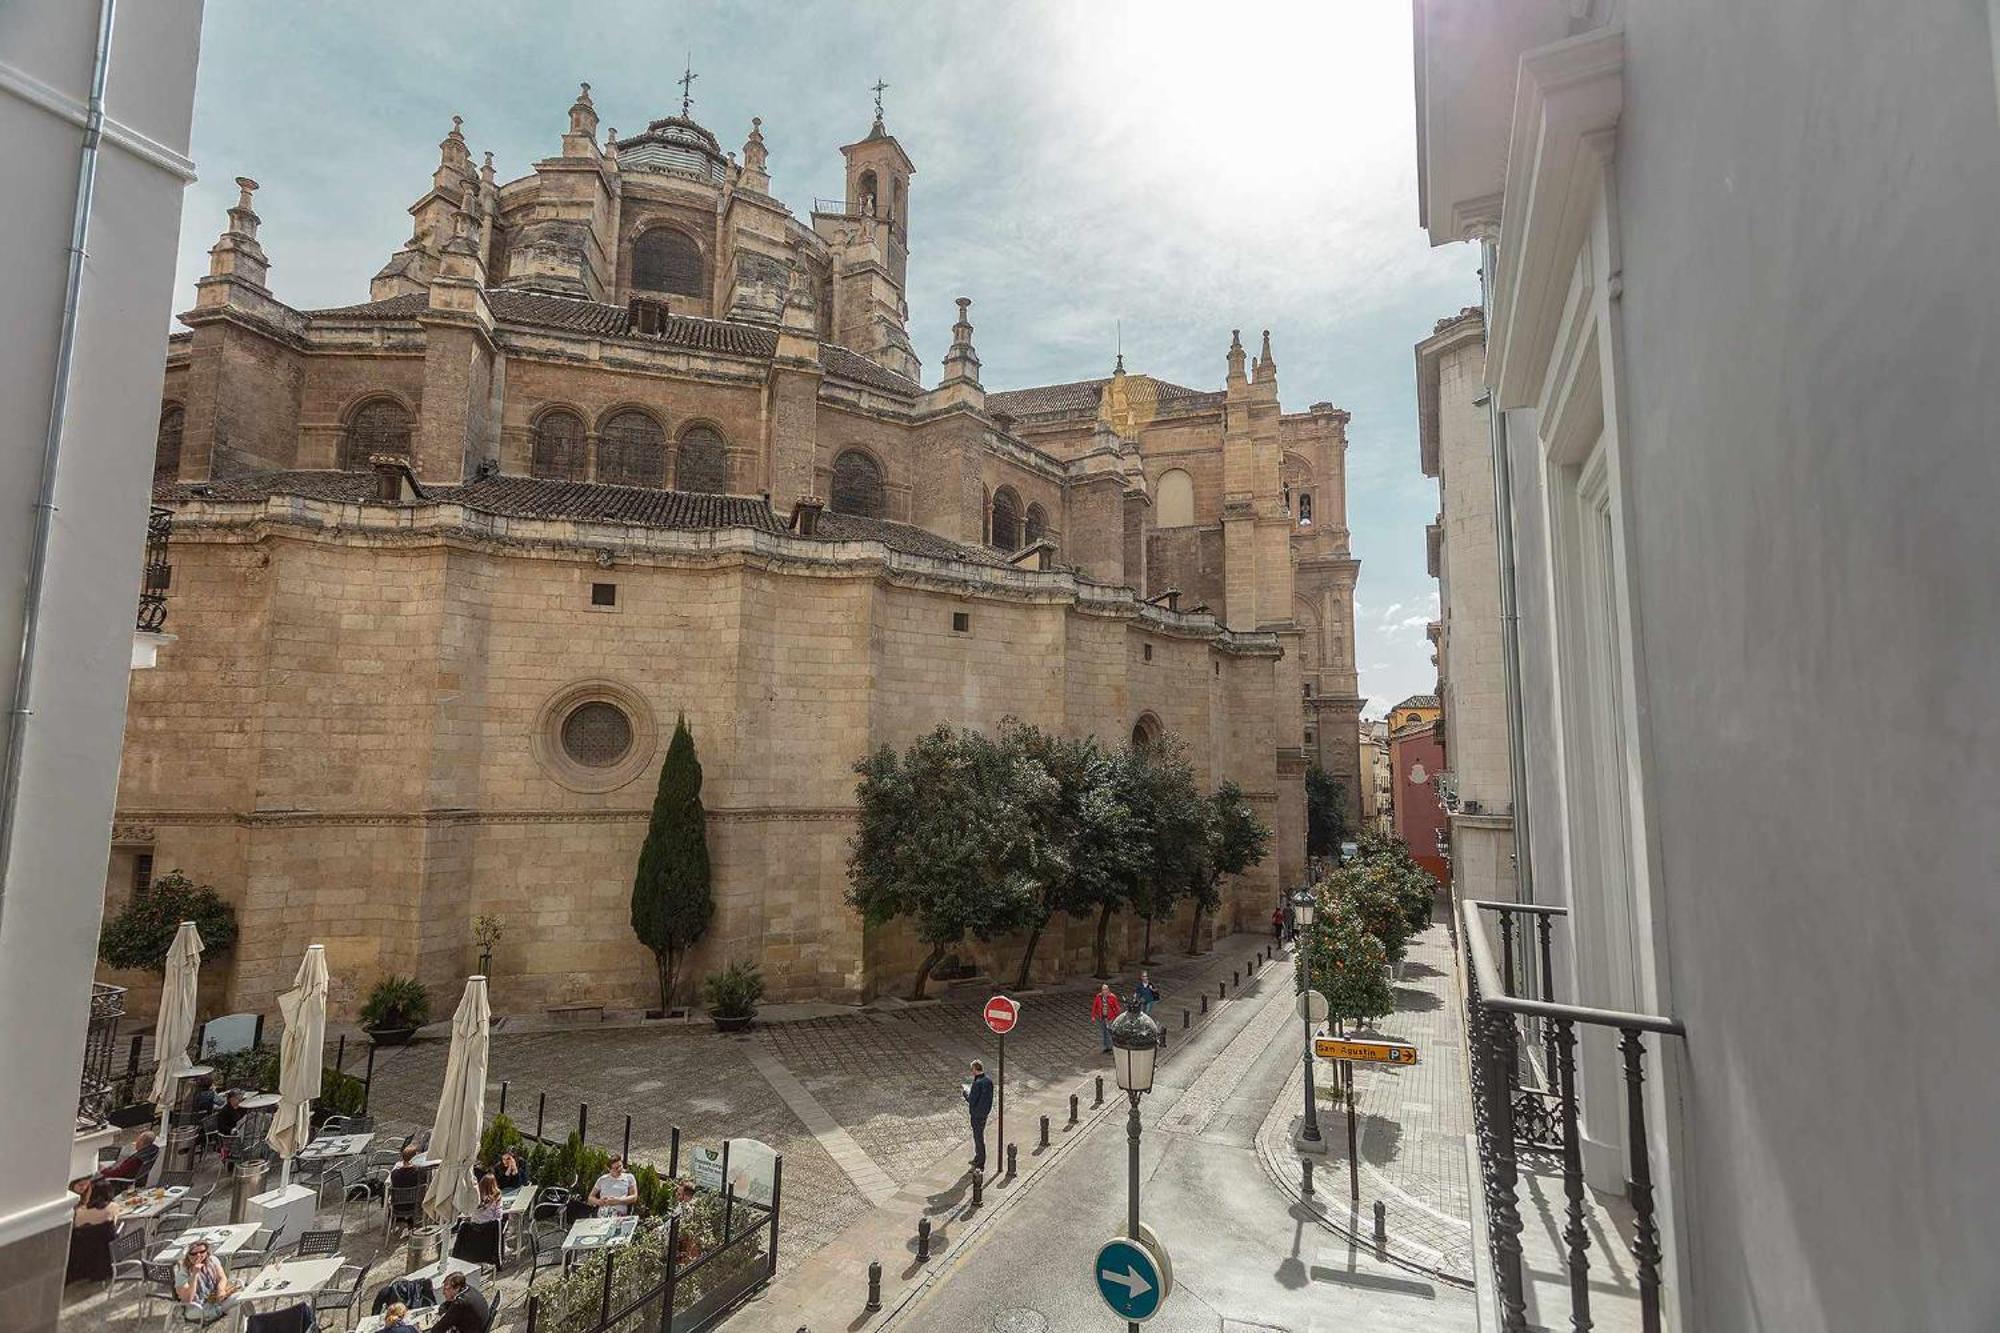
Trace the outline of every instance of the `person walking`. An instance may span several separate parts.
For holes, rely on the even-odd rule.
[[[1150,1018],[1161,996],[1160,992],[1150,981],[1148,972],[1142,970],[1134,995],[1134,1003],[1141,1013]]]
[[[1111,990],[1108,981],[1101,983],[1099,992],[1093,996],[1091,1012],[1093,1017],[1099,1024],[1101,1040],[1101,1051],[1107,1053],[1111,1051],[1110,1025],[1123,1010],[1118,998]]]
[[[969,1113],[975,1153],[969,1162],[975,1173],[983,1173],[986,1159],[985,1127],[994,1103],[994,1084],[984,1071],[983,1061],[975,1060],[970,1064],[971,1078],[962,1091]]]
[[[1283,907],[1274,907],[1271,919],[1271,924],[1275,943],[1283,943],[1285,916]]]

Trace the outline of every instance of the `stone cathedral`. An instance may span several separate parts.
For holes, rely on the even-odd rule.
[[[917,165],[882,120],[844,148],[845,196],[799,216],[773,193],[761,120],[733,154],[683,108],[628,137],[604,130],[585,84],[553,154],[506,182],[453,122],[404,242],[353,306],[301,311],[276,296],[247,178],[166,356],[155,503],[172,510],[170,643],[133,681],[108,906],[177,868],[234,902],[242,938],[207,979],[203,1005],[267,1008],[309,941],[325,944],[343,1016],[385,974],[415,975],[445,996],[478,964],[473,919],[489,913],[504,925],[490,965],[497,1010],[653,1004],[653,966],[629,928],[630,885],[668,736],[684,713],[703,763],[717,914],[685,973],[756,960],[775,999],[862,1000],[909,981],[920,953],[901,927],[868,929],[843,901],[857,757],[945,722],[990,728],[1007,715],[1114,744],[1171,731],[1185,737],[1204,788],[1235,779],[1276,831],[1271,858],[1227,889],[1217,929],[1262,928],[1278,893],[1303,876],[1303,772],[1316,759],[1359,793],[1352,590],[1343,476],[1347,413],[1325,403],[1282,411],[1272,342],[1217,331],[1219,387],[1194,389],[1133,373],[989,393],[964,298],[934,383],[906,333]],[[1049,978],[1088,967],[1092,923],[1056,924],[1037,958]],[[1015,966],[1018,940],[965,948],[963,961],[998,975]],[[1139,947],[1136,921],[1113,931],[1127,959]]]

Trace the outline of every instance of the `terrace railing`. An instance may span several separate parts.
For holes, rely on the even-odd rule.
[[[1565,1209],[1560,1237],[1561,1261],[1568,1280],[1569,1328],[1580,1333],[1591,1330],[1590,1211],[1583,1172],[1577,1069],[1578,1025],[1605,1027],[1619,1033],[1630,1176],[1625,1193],[1632,1213],[1631,1255],[1641,1327],[1648,1333],[1661,1329],[1661,1247],[1653,1193],[1653,1155],[1645,1107],[1647,1039],[1685,1038],[1683,1026],[1673,1018],[1559,1003],[1553,999],[1552,926],[1562,907],[1470,900],[1462,905],[1471,1079],[1488,1248],[1503,1331],[1517,1333],[1529,1329],[1519,1189],[1524,1154],[1558,1159]],[[1537,1326],[1555,1327],[1556,1312],[1537,1308]],[[1501,958],[1494,959],[1488,919],[1497,927]]]
[[[81,1072],[77,1118],[78,1128],[97,1128],[106,1124],[113,1086],[111,1071],[117,1040],[118,1024],[124,1013],[126,988],[93,981],[88,1025]]]
[[[171,580],[171,566],[168,554],[173,511],[154,506],[149,513],[147,539],[136,626],[139,632],[158,633],[163,629],[167,617],[166,594]]]

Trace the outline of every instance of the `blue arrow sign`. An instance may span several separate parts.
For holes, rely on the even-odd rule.
[[[1094,1278],[1101,1297],[1114,1314],[1129,1321],[1145,1321],[1157,1314],[1166,1294],[1160,1263],[1146,1246],[1136,1240],[1120,1237],[1106,1242],[1097,1253],[1093,1267]]]

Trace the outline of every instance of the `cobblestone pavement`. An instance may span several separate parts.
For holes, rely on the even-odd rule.
[[[1362,1239],[1372,1241],[1371,1204],[1379,1198],[1385,1205],[1390,1256],[1450,1280],[1470,1285],[1473,1279],[1471,1188],[1466,1166],[1465,1141],[1472,1128],[1462,1032],[1462,1015],[1453,972],[1453,951],[1446,926],[1439,922],[1411,942],[1402,981],[1394,987],[1398,1010],[1380,1022],[1379,1034],[1413,1042],[1420,1048],[1420,1064],[1404,1068],[1356,1063]],[[1328,1151],[1315,1157],[1320,1202],[1329,1204],[1324,1220],[1335,1230],[1350,1233],[1345,1116],[1323,1101],[1318,1116]],[[1282,1185],[1296,1193],[1300,1174],[1292,1139],[1301,1120],[1303,1071],[1295,1073],[1259,1136],[1259,1152]],[[1318,1088],[1332,1087],[1333,1063],[1319,1061],[1314,1072]]]

